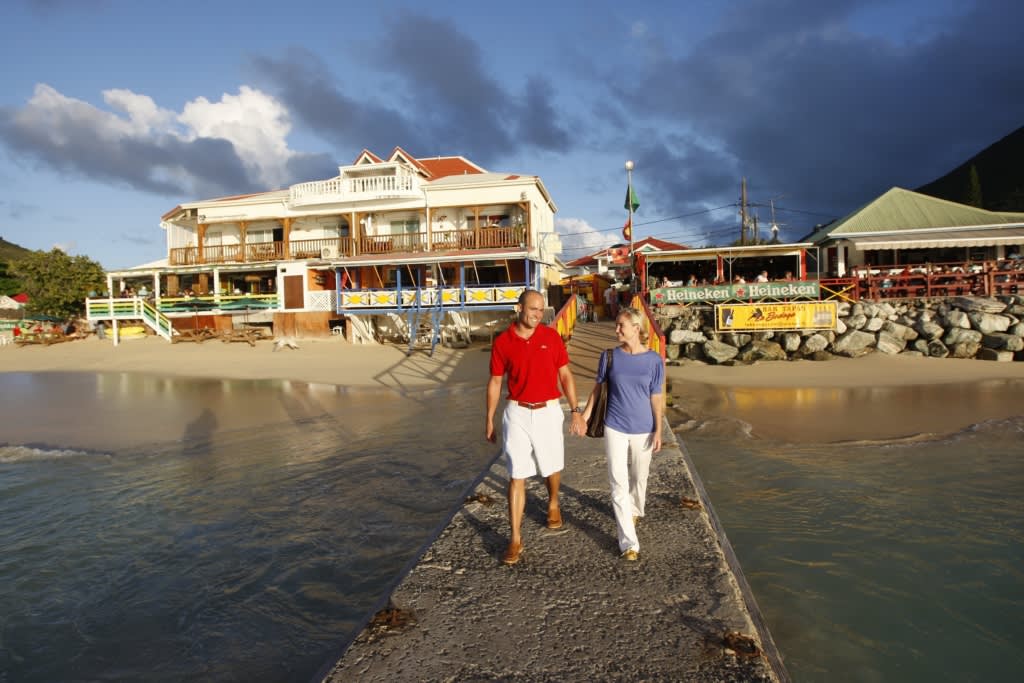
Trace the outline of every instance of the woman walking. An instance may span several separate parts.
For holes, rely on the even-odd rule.
[[[584,422],[589,419],[611,358],[611,369],[608,375],[608,397],[605,424],[605,445],[613,506],[616,520],[619,550],[624,560],[638,560],[640,547],[636,530],[637,523],[644,516],[647,480],[652,454],[660,451],[662,442],[664,364],[659,354],[646,348],[648,335],[642,324],[641,314],[633,306],[621,309],[616,319],[616,334],[620,345],[602,353],[598,366],[597,380],[584,410]]]

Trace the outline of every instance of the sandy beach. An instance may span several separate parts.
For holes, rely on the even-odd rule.
[[[748,366],[723,367],[692,363],[669,367],[670,421],[679,426],[702,424],[714,418],[737,419],[747,424],[753,436],[790,441],[837,441],[898,438],[924,434],[947,434],[980,422],[1020,414],[1019,400],[1024,390],[1024,364],[895,356],[875,354],[856,359],[840,358],[830,361],[763,362]],[[201,344],[171,344],[154,337],[121,341],[120,346],[93,338],[50,346],[0,347],[0,372],[113,372],[182,377],[230,379],[272,379],[358,387],[386,387],[399,390],[464,383],[483,387],[486,376],[489,346],[480,342],[466,349],[438,348],[433,357],[419,350],[408,357],[401,346],[353,345],[341,339],[303,340],[297,349],[274,350],[273,342],[262,341],[253,346],[212,341]],[[587,358],[573,358],[580,397],[586,396],[594,379],[584,373]],[[599,353],[599,349],[576,350],[577,356]]]

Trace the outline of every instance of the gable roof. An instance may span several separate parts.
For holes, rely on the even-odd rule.
[[[425,158],[416,158],[400,147],[396,146],[388,157],[388,161],[393,162],[397,161],[406,163],[416,169],[429,180],[435,180],[449,176],[487,173],[485,169],[462,156],[440,156]],[[365,149],[356,158],[352,165],[362,165],[378,163],[385,163],[385,160]]]
[[[597,265],[598,258],[605,258],[620,259],[623,246],[628,250],[628,245],[616,244],[564,264],[568,267],[583,267]],[[687,250],[688,246],[662,240],[658,238],[649,236],[634,242],[633,247],[634,252],[642,252],[646,253],[664,251]]]
[[[1024,224],[1024,213],[995,212],[933,197],[894,186],[885,193],[839,220],[821,227],[804,240],[817,243],[832,238],[877,235],[881,233],[928,230],[933,231],[946,231],[971,227],[1000,227]]]

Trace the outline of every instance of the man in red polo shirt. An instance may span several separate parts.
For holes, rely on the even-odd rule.
[[[490,377],[486,392],[486,439],[496,443],[494,417],[500,397],[503,378],[508,376],[508,394],[502,419],[503,447],[509,471],[508,501],[511,532],[509,544],[502,561],[510,565],[518,562],[522,549],[521,526],[525,505],[525,479],[538,473],[545,478],[549,495],[547,527],[554,530],[562,526],[558,497],[561,471],[564,467],[563,414],[558,399],[563,392],[570,406],[576,433],[585,433],[581,410],[578,406],[574,379],[568,366],[569,358],[558,331],[540,323],[544,310],[544,298],[538,291],[527,289],[519,298],[517,321],[494,340],[490,360]]]

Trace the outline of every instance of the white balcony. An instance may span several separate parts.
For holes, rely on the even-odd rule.
[[[330,179],[303,183],[291,186],[289,190],[289,203],[293,206],[304,206],[342,202],[365,201],[385,199],[419,197],[421,193],[418,176],[411,169],[399,164],[380,164],[369,166],[353,166],[340,168],[340,176]]]

